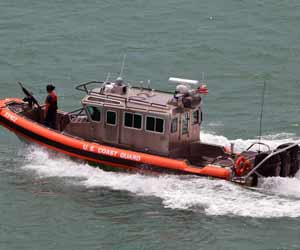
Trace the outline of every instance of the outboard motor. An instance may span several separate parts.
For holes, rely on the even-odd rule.
[[[281,153],[280,154],[281,159],[282,163],[281,168],[281,172],[280,176],[285,177],[289,177],[287,176],[293,177],[298,172],[299,168],[299,163],[300,149],[298,145],[295,145],[295,146]],[[288,143],[280,145],[277,149],[279,149],[277,150],[283,149],[289,146],[291,146],[294,144],[292,143]]]
[[[233,179],[234,182],[241,183],[252,186],[257,186],[259,176],[260,177],[294,177],[299,170],[300,166],[300,148],[298,144],[292,143],[283,144],[279,146],[276,150],[271,150],[269,146],[263,143],[258,142],[253,144],[245,151],[239,154],[234,164],[235,175]],[[266,146],[268,150],[261,152],[260,149],[256,151],[250,150],[253,146],[258,144]]]
[[[269,159],[265,162],[264,162],[260,168],[256,170],[256,172],[264,177],[273,177],[280,176],[281,170],[281,159],[280,155],[275,155]],[[263,153],[259,153],[255,158],[255,166],[257,165],[263,160],[267,157],[268,157],[271,152],[261,152]]]
[[[290,175],[291,165],[291,156],[290,151],[285,151],[281,153],[280,152],[281,163],[281,167],[280,176],[283,177],[288,177]],[[283,147],[279,146],[278,149],[280,149]]]
[[[300,148],[298,145],[296,146],[295,147],[291,149],[290,154],[291,152],[291,165],[290,176],[295,176],[295,174],[299,171],[300,165]]]
[[[264,177],[274,177],[278,176],[283,177],[292,177],[296,174],[299,169],[299,157],[300,149],[298,145],[293,143],[284,144],[280,145],[277,149],[273,151],[269,151],[258,153],[255,158],[255,166],[262,162],[266,157],[271,157],[263,163],[256,171],[260,175]],[[291,145],[292,147],[286,150],[283,149],[290,147]],[[278,153],[280,149],[281,153]]]

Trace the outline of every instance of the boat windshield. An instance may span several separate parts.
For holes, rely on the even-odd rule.
[[[87,106],[87,110],[90,116],[93,121],[100,122],[101,120],[101,109],[99,107],[93,106]]]

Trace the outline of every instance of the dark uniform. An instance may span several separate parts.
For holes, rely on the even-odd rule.
[[[53,129],[56,129],[56,117],[58,106],[57,104],[58,98],[55,92],[54,91],[55,87],[52,85],[47,85],[47,89],[48,95],[46,98],[45,103],[46,107],[45,111],[46,115],[45,120],[45,125]]]

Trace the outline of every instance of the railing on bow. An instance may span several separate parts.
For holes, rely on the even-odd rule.
[[[94,80],[95,81],[91,81],[83,83],[80,84],[75,87],[76,90],[84,92],[87,94],[90,94],[88,93],[92,90],[88,88],[88,86],[94,84],[99,84],[102,88],[102,85],[106,82],[102,81],[98,81]]]

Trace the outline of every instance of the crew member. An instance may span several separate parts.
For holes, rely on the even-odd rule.
[[[56,116],[58,107],[57,104],[58,98],[54,90],[55,90],[55,86],[52,85],[52,84],[48,84],[50,85],[47,85],[46,89],[48,93],[48,96],[46,97],[45,104],[46,108],[45,109],[45,125],[53,129],[57,128],[56,127]]]

